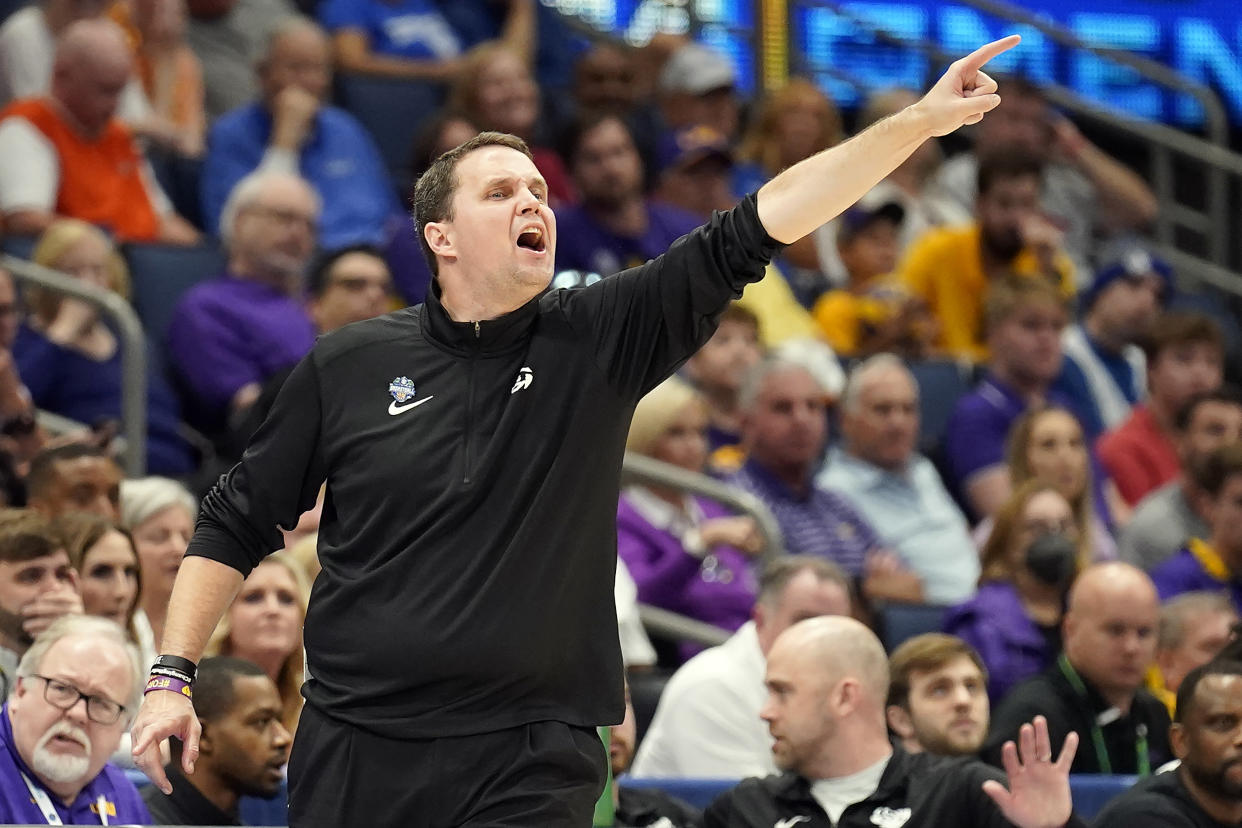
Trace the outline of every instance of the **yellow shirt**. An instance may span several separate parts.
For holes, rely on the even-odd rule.
[[[788,340],[805,338],[822,339],[821,333],[810,313],[798,302],[784,277],[774,265],[769,265],[762,281],[748,284],[738,304],[757,315],[761,341],[765,348],[772,348]]]
[[[901,280],[913,294],[923,299],[941,327],[937,347],[955,357],[983,361],[987,356],[983,332],[983,310],[988,284],[982,262],[979,225],[975,223],[954,227],[933,228],[912,243],[899,270]],[[1020,276],[1040,276],[1037,258],[1031,250],[1022,250],[1010,268]],[[1062,290],[1067,296],[1072,296],[1074,288],[1073,266],[1065,254],[1058,254],[1054,265],[1060,277]]]
[[[832,290],[820,297],[811,311],[821,333],[838,354],[853,355],[865,345],[868,336],[897,313],[908,295],[904,287],[890,278],[875,279],[862,293],[847,289]]]

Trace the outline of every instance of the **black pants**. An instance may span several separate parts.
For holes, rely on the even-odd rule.
[[[607,757],[596,730],[547,721],[481,735],[418,740],[389,739],[330,719],[307,704],[300,718],[289,767],[289,826],[297,828],[590,828],[595,803],[602,792],[607,772]]]

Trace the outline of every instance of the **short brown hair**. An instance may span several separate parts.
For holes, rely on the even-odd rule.
[[[428,223],[452,219],[452,201],[457,188],[456,168],[461,159],[475,150],[490,146],[506,147],[520,152],[533,161],[533,156],[526,142],[516,136],[497,132],[483,132],[438,157],[416,183],[413,190],[413,210],[419,244],[427,258],[432,274],[438,276],[438,262],[425,237],[425,228]]]
[[[1141,344],[1149,366],[1154,364],[1164,350],[1178,345],[1203,343],[1212,346],[1224,357],[1224,339],[1219,325],[1210,317],[1202,313],[1186,311],[1170,311],[1160,315],[1151,327]]]
[[[729,304],[721,314],[719,318],[719,325],[728,322],[735,322],[748,325],[754,328],[757,335],[760,331],[760,321],[758,316],[751,310],[740,302],[734,301]]]
[[[1068,311],[1067,302],[1059,287],[1047,278],[1039,276],[1024,276],[1009,272],[997,279],[989,286],[984,305],[984,329],[987,334],[992,333],[998,325],[1007,320],[1020,309],[1032,303],[1042,302],[1054,305],[1064,311]]]
[[[1242,474],[1242,443],[1233,443],[1221,447],[1210,454],[1197,474],[1195,482],[1214,499],[1220,495],[1229,479]]]
[[[757,602],[770,606],[776,604],[791,581],[804,571],[811,571],[820,582],[831,582],[840,585],[852,602],[853,592],[850,579],[838,565],[824,558],[813,555],[791,555],[775,558],[765,565],[759,577],[759,586]]]
[[[0,513],[0,562],[21,563],[54,554],[63,548],[63,542],[53,523],[41,514],[29,509],[2,509]]]
[[[1029,502],[1037,495],[1046,491],[1064,497],[1054,485],[1035,479],[1031,479],[1016,486],[1010,497],[995,513],[993,527],[981,550],[981,584],[993,581],[1007,582],[1012,580],[1014,573],[1009,561],[1010,549],[1017,534],[1022,529],[1023,517]],[[1080,529],[1078,543],[1079,570],[1089,561],[1089,536]]]
[[[890,681],[887,705],[894,705],[908,709],[911,676],[915,673],[928,672],[940,669],[950,662],[962,656],[968,657],[980,671],[986,683],[987,669],[978,653],[965,641],[955,636],[942,633],[928,633],[913,637],[902,644],[894,651],[889,660]]]

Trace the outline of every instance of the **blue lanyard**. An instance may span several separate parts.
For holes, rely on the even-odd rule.
[[[1091,713],[1091,738],[1096,755],[1100,774],[1112,774],[1111,762],[1098,716]],[[1138,775],[1143,777],[1151,775],[1151,768],[1146,724],[1138,723],[1135,728],[1136,738],[1136,755]],[[1064,676],[1079,697],[1084,701],[1088,701],[1088,692],[1082,680],[1065,655],[1061,654],[1057,661],[1058,666]]]

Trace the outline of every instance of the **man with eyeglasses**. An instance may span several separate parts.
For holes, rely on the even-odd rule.
[[[292,366],[309,351],[316,335],[314,324],[302,300],[303,280],[315,246],[320,200],[308,183],[294,173],[260,171],[243,178],[230,193],[221,218],[222,237],[227,254],[227,271],[218,278],[198,284],[182,296],[167,334],[171,362],[185,391],[193,404],[186,409],[196,415],[191,424],[210,434],[218,434],[227,422],[233,422],[259,397],[264,382],[274,374]]]
[[[120,626],[99,617],[73,615],[58,620],[37,638],[19,663],[17,681],[0,716],[0,824],[93,825],[150,824],[150,816],[133,784],[109,760],[137,708],[142,674],[134,648],[130,647]]]

